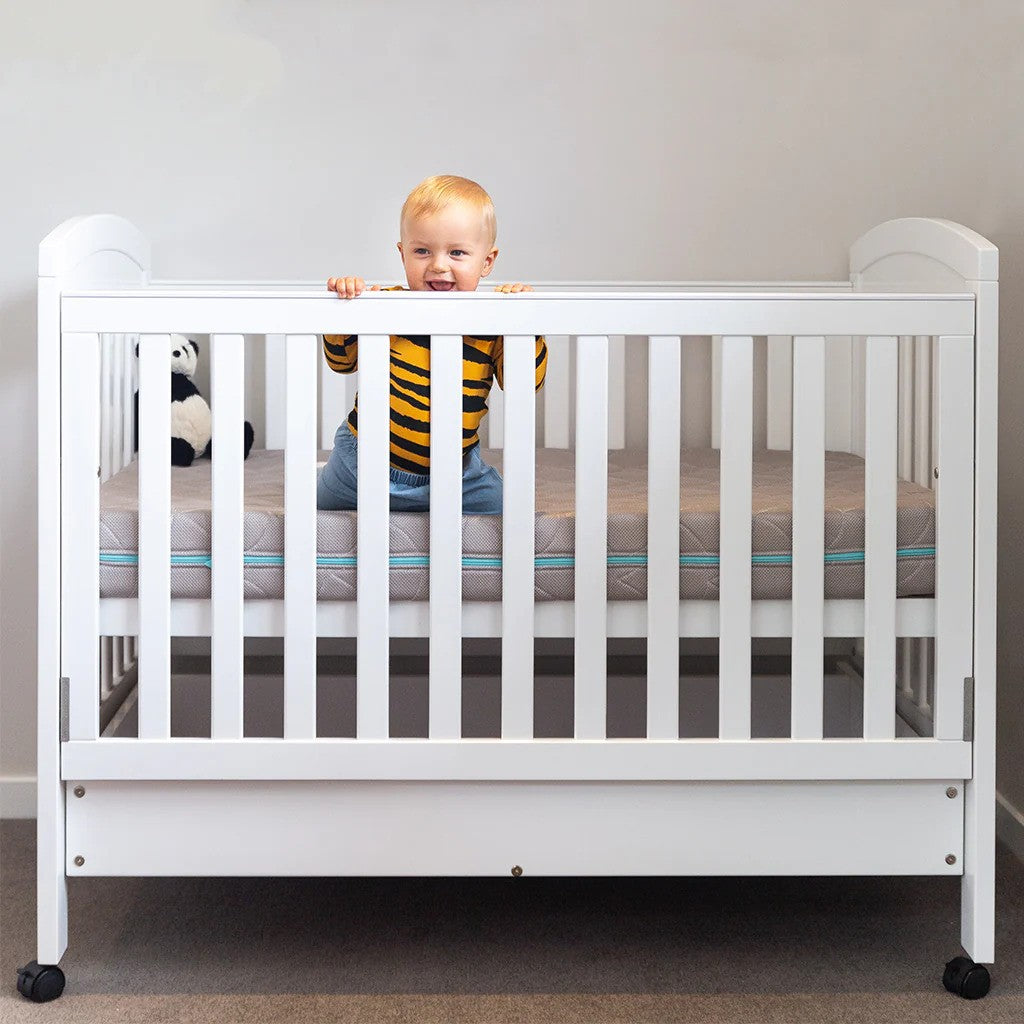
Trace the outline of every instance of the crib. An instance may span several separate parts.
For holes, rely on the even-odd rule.
[[[882,223],[851,246],[848,282],[556,284],[523,295],[380,293],[343,303],[317,283],[151,281],[149,243],[128,221],[104,214],[64,222],[39,247],[38,951],[18,987],[40,1002],[64,990],[68,877],[167,875],[956,875],[962,877],[962,949],[943,979],[963,996],[982,994],[994,954],[994,837],[997,250],[976,233],[950,222],[916,217]],[[388,334],[431,336],[431,513],[388,515]],[[504,392],[493,389],[483,442],[505,478],[502,517],[461,516],[461,335],[504,335]],[[200,337],[213,417],[214,457],[187,468],[169,468],[169,336]],[[316,512],[315,474],[359,387],[359,511]],[[248,651],[258,641],[280,645],[277,727],[251,729]],[[325,368],[319,336],[359,334],[359,374],[342,378]],[[209,644],[201,689],[184,694],[173,642]],[[405,660],[416,661],[422,713],[401,727]],[[534,335],[549,341],[548,381],[533,391]],[[488,723],[468,726],[467,704],[479,685],[490,695]],[[257,448],[242,462],[242,420],[256,421]],[[140,456],[132,452],[132,393],[140,391]]]

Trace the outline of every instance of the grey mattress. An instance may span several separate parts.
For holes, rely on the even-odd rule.
[[[689,449],[682,452],[680,530],[680,598],[717,600],[719,581],[719,452],[711,449]],[[245,466],[244,579],[246,599],[270,599],[283,597],[283,452],[254,450]],[[574,453],[547,449],[537,451],[536,600],[572,600],[574,590]],[[608,596],[611,600],[641,600],[646,598],[646,452],[621,451],[609,453]],[[791,459],[788,452],[754,452],[752,586],[754,599],[787,598],[791,593]],[[864,499],[864,462],[856,456],[826,452],[825,589],[828,598],[863,597]],[[210,597],[211,462],[202,459],[189,468],[172,468],[172,598]],[[102,597],[132,597],[137,593],[138,465],[134,462],[101,486],[100,583]],[[898,597],[932,595],[934,587],[935,495],[925,487],[901,480],[897,493]],[[317,592],[321,600],[355,600],[356,512],[317,512],[318,553]],[[427,600],[429,573],[429,517],[423,513],[390,514],[391,600]],[[463,594],[465,600],[501,600],[501,517],[465,516],[463,528]],[[501,451],[484,451],[484,459],[501,469]]]

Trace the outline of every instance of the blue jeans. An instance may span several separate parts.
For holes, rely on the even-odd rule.
[[[337,429],[333,451],[317,479],[317,508],[323,510],[355,509],[357,493],[357,441],[346,421]],[[497,470],[483,462],[477,444],[463,458],[462,510],[464,514],[500,515],[502,510],[503,481]],[[392,511],[425,511],[429,509],[430,476],[408,473],[391,467],[390,472],[390,507]]]

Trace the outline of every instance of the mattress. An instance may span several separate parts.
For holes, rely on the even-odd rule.
[[[719,588],[719,451],[687,448],[681,454],[679,592],[682,599],[718,599]],[[546,449],[537,452],[535,554],[535,591],[537,601],[574,599],[574,452]],[[755,600],[791,597],[792,503],[790,452],[754,452],[752,519],[752,595]],[[645,600],[647,584],[646,453],[642,451],[609,452],[608,539],[608,599]],[[283,597],[283,452],[254,450],[245,465],[244,590],[246,599],[274,599]],[[864,571],[864,462],[847,453],[825,453],[825,597],[862,598]],[[208,598],[211,590],[211,462],[199,459],[192,467],[171,467],[171,593],[174,598]],[[138,469],[135,461],[101,485],[100,548],[101,597],[135,597],[138,577]],[[933,492],[921,485],[899,481],[897,521],[897,594],[901,597],[932,595],[934,588],[935,509]],[[356,512],[320,510],[317,514],[317,593],[320,600],[352,601],[356,597]],[[394,602],[429,599],[429,515],[396,511],[390,515],[390,595]],[[463,516],[463,598],[477,601],[501,601],[501,516]],[[484,460],[501,469],[501,451],[483,451]]]

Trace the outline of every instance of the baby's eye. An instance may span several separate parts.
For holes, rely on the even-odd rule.
[[[459,249],[450,251],[452,256],[463,256],[467,255],[466,251]]]
[[[421,247],[417,247],[419,248],[414,249],[414,254],[422,255],[428,253],[428,249]]]

